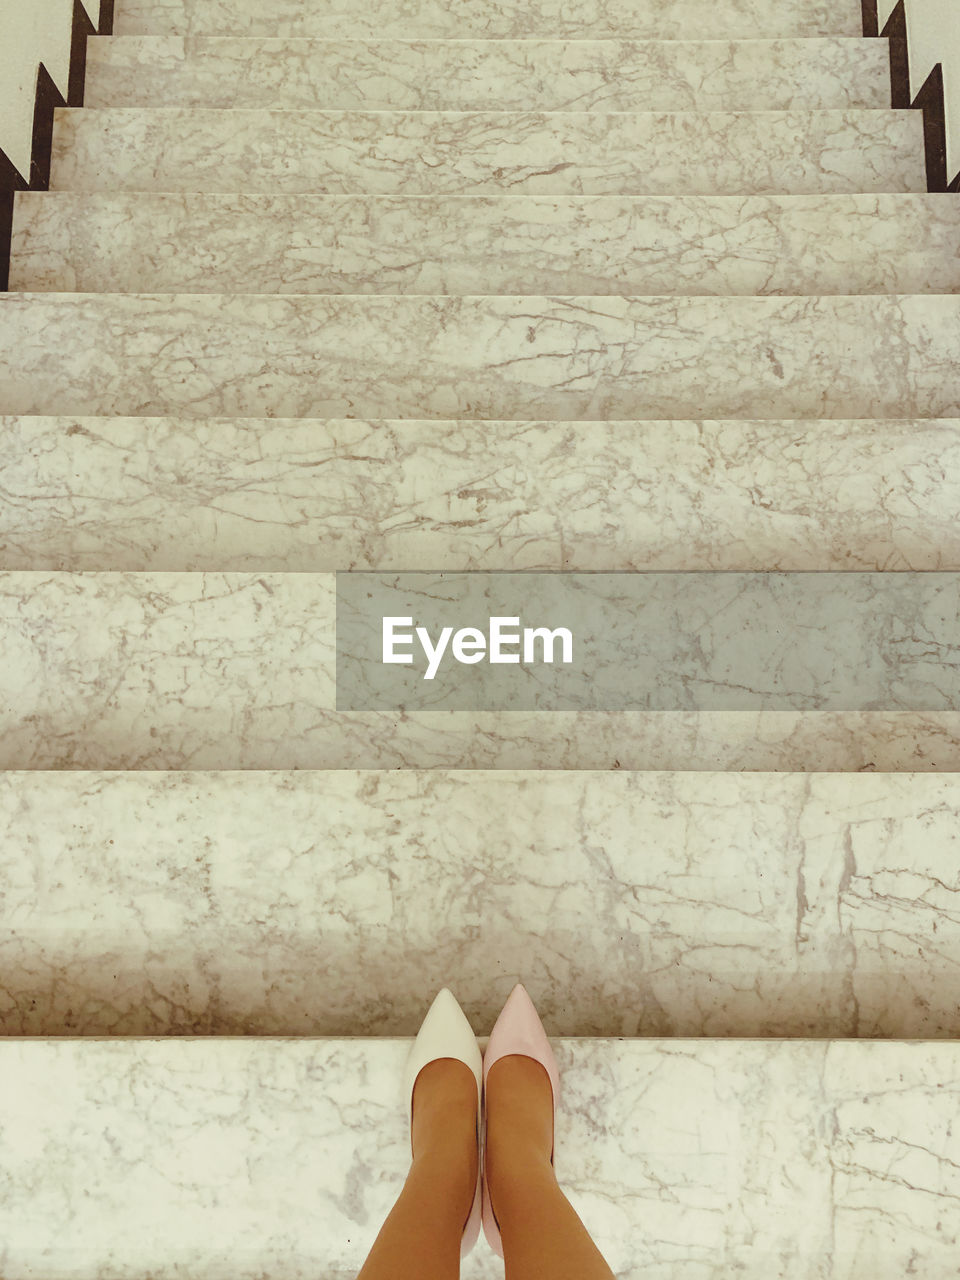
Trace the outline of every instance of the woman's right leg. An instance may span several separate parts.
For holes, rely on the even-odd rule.
[[[506,1267],[506,1280],[613,1280],[613,1274],[575,1211],[558,1186],[550,1158],[553,1142],[553,1107],[551,1086],[545,1069],[532,1058],[511,1055],[493,1063],[486,1082],[486,1135],[485,1166],[492,1208],[500,1229]]]
[[[357,1280],[456,1280],[459,1275],[461,1241],[476,1191],[478,1159],[476,1126],[477,1088],[473,1074],[463,1062],[442,1058],[428,1064],[419,1074],[414,1091],[413,1124],[413,1161],[401,1193],[360,1272]]]

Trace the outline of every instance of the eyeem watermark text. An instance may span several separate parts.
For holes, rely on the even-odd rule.
[[[384,616],[382,620],[382,660],[384,664],[413,664],[413,646],[418,643],[428,662],[423,680],[433,680],[448,654],[458,663],[471,665],[486,661],[495,665],[555,663],[569,664],[573,662],[573,634],[568,628],[520,627],[520,616],[496,616],[489,619],[487,632],[473,626],[456,629],[450,626],[442,627],[435,641],[424,626],[413,627],[413,617]]]

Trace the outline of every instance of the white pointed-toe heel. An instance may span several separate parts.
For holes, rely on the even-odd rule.
[[[532,1000],[523,985],[517,983],[502,1010],[492,1031],[483,1058],[483,1078],[485,1086],[491,1068],[502,1058],[515,1055],[531,1057],[545,1069],[551,1086],[554,1118],[554,1126],[560,1090],[559,1068],[544,1028]],[[483,1193],[482,1226],[487,1240],[494,1252],[502,1258],[503,1249],[499,1227],[492,1207],[485,1170],[482,1176]],[[551,1164],[555,1156],[551,1150]]]
[[[443,988],[436,996],[421,1026],[408,1058],[405,1071],[405,1091],[412,1138],[413,1097],[417,1078],[424,1067],[437,1059],[453,1059],[463,1062],[473,1073],[477,1087],[478,1180],[474,1203],[464,1229],[461,1245],[461,1258],[467,1255],[477,1242],[481,1227],[481,1179],[479,1161],[480,1112],[483,1072],[482,1055],[474,1032],[455,997],[449,989]]]

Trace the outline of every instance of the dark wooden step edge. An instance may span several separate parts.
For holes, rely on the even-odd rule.
[[[861,0],[864,34],[869,37],[883,36],[889,40],[892,106],[896,108],[913,108],[923,111],[927,181],[930,192],[960,192],[960,172],[951,178],[947,169],[945,104],[942,62],[938,63],[916,93],[912,94],[910,84],[905,0],[899,0],[881,32],[879,28],[877,0]]]
[[[49,187],[54,112],[58,107],[82,105],[84,95],[87,43],[89,36],[112,34],[115,0],[102,0],[99,27],[95,27],[80,0],[74,0],[68,87],[66,100],[61,94],[43,62],[39,66],[37,80],[34,112],[30,171],[27,180],[0,147],[0,290],[8,289],[14,197],[17,191],[30,189],[41,190]]]

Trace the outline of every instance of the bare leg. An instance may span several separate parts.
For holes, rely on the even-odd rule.
[[[613,1274],[558,1185],[550,1159],[553,1139],[552,1093],[549,1078],[541,1065],[529,1057],[509,1056],[495,1063],[488,1074],[486,1098],[486,1170],[492,1207],[501,1232],[506,1266],[506,1280],[613,1280]]]
[[[460,1272],[460,1241],[474,1201],[478,1167],[476,1123],[477,1091],[474,1075],[464,1063],[449,1058],[430,1062],[419,1074],[414,1091],[413,1122],[413,1161],[400,1197],[389,1215],[359,1275],[358,1280],[456,1280]]]

